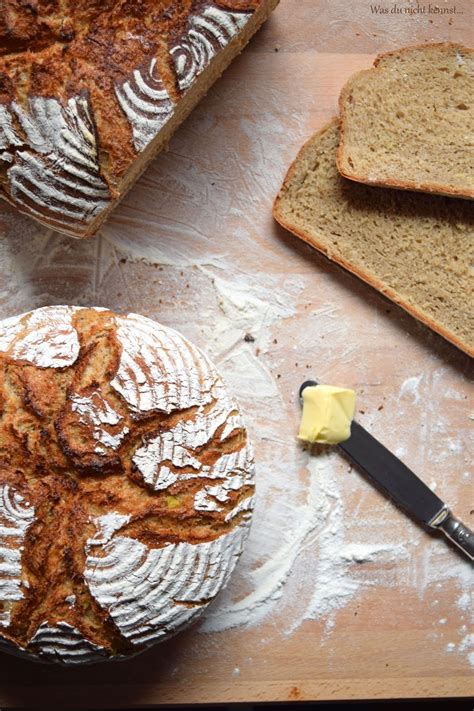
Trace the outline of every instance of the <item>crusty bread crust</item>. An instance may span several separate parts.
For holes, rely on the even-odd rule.
[[[0,322],[0,561],[0,648],[46,661],[79,664],[132,655],[178,631],[199,616],[229,577],[247,534],[253,502],[253,455],[239,411],[208,358],[176,332],[136,314],[120,316],[105,309],[50,306]]]
[[[356,81],[364,76],[373,74],[381,62],[389,57],[408,53],[416,49],[435,48],[444,48],[452,50],[461,50],[466,53],[474,54],[474,50],[458,43],[443,42],[429,45],[414,45],[380,54],[375,59],[371,68],[357,72],[345,84],[340,94],[338,103],[341,120],[340,130],[341,134],[339,146],[336,156],[337,167],[341,175],[354,181],[375,186],[436,194],[448,197],[455,197],[467,199],[474,199],[474,188],[457,189],[449,185],[426,181],[421,184],[411,180],[397,180],[389,178],[378,180],[349,169],[344,158],[346,149],[345,134],[345,127],[347,99]]]
[[[474,349],[462,341],[453,333],[435,321],[422,310],[411,304],[401,297],[399,293],[387,285],[377,277],[369,272],[353,264],[340,255],[336,256],[328,250],[327,245],[316,235],[310,234],[285,220],[280,209],[280,202],[288,188],[300,158],[303,154],[307,145],[317,136],[324,134],[328,129],[337,124],[340,128],[341,122],[339,118],[334,118],[303,144],[296,157],[289,167],[279,192],[274,201],[272,213],[275,220],[283,227],[294,234],[319,251],[327,258],[356,276],[409,313],[424,324],[470,356],[474,358]]]
[[[11,0],[6,18],[0,18],[0,196],[25,213],[58,231],[77,237],[91,237],[157,153],[165,148],[173,133],[277,5],[278,0],[143,0],[138,3],[121,3],[116,0],[88,0],[51,4],[51,8],[34,10],[20,0]]]

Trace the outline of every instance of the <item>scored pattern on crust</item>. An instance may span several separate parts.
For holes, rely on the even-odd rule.
[[[46,661],[53,661],[64,662],[68,664],[75,664],[92,663],[103,660],[107,653],[103,648],[85,639],[78,629],[65,622],[61,621],[51,626],[46,621],[40,625],[30,642],[31,647],[38,655],[42,659]]]
[[[17,133],[13,124],[13,117],[8,107],[8,106],[0,104],[0,159],[10,164],[13,160],[13,156],[10,150],[12,147],[21,146],[23,142]]]
[[[138,314],[129,314],[126,319],[117,318],[117,336],[122,348],[119,368],[115,377],[111,383],[115,390],[121,394],[135,414],[152,411],[158,411],[167,413],[209,403],[212,398],[211,389],[217,379],[216,373],[207,358],[196,348],[178,333]]]
[[[119,103],[131,125],[135,149],[140,152],[144,149],[160,130],[174,111],[174,105],[157,70],[156,59],[152,58],[147,68],[143,69],[138,68],[133,73],[131,78],[115,88],[116,95]]]
[[[217,430],[224,427],[232,416],[234,424],[233,429],[244,427],[240,415],[233,415],[236,406],[226,396],[224,389],[215,387],[213,391],[216,395],[216,404],[207,414],[201,405],[196,412],[184,417],[171,428],[148,439],[134,454],[133,461],[142,475],[144,481],[156,491],[166,489],[179,479],[187,479],[203,476],[213,479],[212,468],[201,463],[195,451],[207,444],[215,435]],[[226,430],[218,439],[222,441],[233,432]],[[173,473],[169,466],[178,471]]]
[[[4,604],[0,605],[0,627],[9,627],[11,619],[11,607],[13,602],[22,598],[24,594],[21,588],[22,580],[21,552],[25,536],[29,526],[33,523],[35,513],[34,509],[19,492],[8,485],[0,485],[0,601]]]
[[[123,426],[117,431],[110,432],[110,428],[115,428],[123,421],[123,417],[113,409],[109,403],[102,396],[99,392],[93,392],[90,396],[84,395],[80,396],[76,394],[71,396],[71,410],[78,414],[79,422],[87,427],[92,433],[93,438],[98,441],[94,452],[101,454],[106,453],[108,449],[117,450],[129,431],[129,427]]]
[[[248,446],[230,454],[226,454],[219,458],[213,467],[203,467],[203,469],[199,474],[200,478],[207,478],[223,480],[218,484],[206,485],[203,489],[197,492],[194,499],[194,506],[197,511],[222,511],[222,503],[229,501],[230,492],[241,490],[245,486],[251,485],[253,474],[253,454]],[[239,513],[250,508],[253,500],[250,496],[249,498],[243,500],[226,515],[226,521],[230,521]]]
[[[9,108],[3,106],[0,120],[3,125],[3,132],[0,136],[0,159],[12,164],[7,171],[10,182],[11,195],[17,204],[39,218],[47,218],[57,227],[70,230],[79,222],[87,224],[109,204],[111,198],[107,185],[101,177],[96,136],[91,110],[86,95],[79,95],[69,99],[65,106],[54,98],[34,96],[29,98],[27,111],[14,101]],[[17,131],[13,124],[19,125]]]
[[[119,316],[100,309],[57,306],[43,308],[0,323],[0,353],[29,388],[25,408],[34,405],[36,377],[54,390],[55,379],[42,380],[49,369],[57,369],[63,400],[51,390],[55,411],[52,432],[66,459],[54,459],[62,481],[72,474],[75,478],[70,488],[67,483],[49,500],[51,520],[61,526],[53,511],[71,496],[76,498],[66,510],[66,531],[72,531],[76,514],[82,522],[78,540],[66,542],[85,554],[84,568],[79,571],[84,587],[76,588],[72,579],[64,586],[65,594],[51,595],[60,606],[40,615],[16,649],[50,661],[82,663],[133,653],[175,631],[201,613],[230,575],[247,534],[253,502],[254,461],[241,416],[208,358],[178,333],[140,315]],[[9,483],[16,471],[0,451],[0,463],[10,472],[5,480],[6,494],[0,501],[0,616],[5,642],[16,641],[9,633],[11,606],[24,597],[21,585],[23,534],[34,520],[38,479],[25,464],[21,496],[14,493],[16,508],[11,503]],[[90,635],[75,606],[82,603],[86,593],[113,624],[119,639]],[[4,511],[17,510],[23,515],[9,539],[5,538]],[[7,561],[16,566],[6,583],[2,575]],[[111,355],[113,366],[103,365],[104,353]],[[106,352],[97,351],[97,344],[108,344]],[[49,477],[40,469],[41,486]],[[173,519],[172,511],[178,499],[180,508]],[[43,409],[37,408],[40,429]],[[27,496],[33,504],[25,509]]]
[[[171,55],[174,65],[179,89],[182,93],[186,92],[220,49],[224,48],[242,29],[253,13],[228,11],[209,4],[199,13],[193,14],[188,21],[188,27],[185,34],[171,50]],[[134,146],[137,151],[144,150],[173,114],[175,106],[159,74],[156,58],[154,56],[145,67],[134,70],[130,79],[114,87],[117,99],[131,126]]]
[[[228,501],[230,491],[237,491],[252,483],[253,471],[253,455],[249,445],[235,452],[221,455],[212,466],[204,464],[199,460],[199,450],[210,442],[217,429],[225,424],[231,416],[230,413],[235,406],[225,408],[217,407],[206,417],[198,412],[195,422],[198,427],[193,428],[194,422],[185,420],[178,422],[175,427],[150,439],[136,451],[132,460],[146,483],[156,491],[165,490],[178,481],[197,479],[214,479],[225,480],[222,484],[207,485],[195,495],[195,509],[203,511],[221,511],[218,501]],[[239,508],[229,512],[225,520],[230,520],[244,509],[239,503]],[[224,441],[229,435],[228,431],[224,430],[218,441]],[[244,428],[241,420],[237,428]]]
[[[188,90],[199,75],[209,64],[218,51],[226,46],[241,30],[253,14],[249,12],[237,12],[227,11],[210,4],[201,13],[192,15],[189,20],[186,34],[171,51],[180,90],[184,92]]]
[[[193,544],[184,543],[170,544],[158,549],[150,549],[140,541],[120,535],[114,536],[109,516],[107,523],[109,533],[104,536],[100,519],[96,522],[99,528],[98,536],[89,540],[84,576],[96,600],[108,610],[120,632],[134,645],[149,645],[158,641],[171,632],[175,632],[202,612],[206,603],[210,601],[226,583],[240,553],[246,533],[246,526],[238,526],[229,533],[210,542]],[[117,528],[122,524],[121,517],[117,517]]]
[[[0,351],[5,353],[14,360],[24,360],[39,367],[56,368],[66,367],[74,364],[79,353],[79,342],[77,333],[72,324],[72,318],[76,307],[62,306],[40,308],[32,312],[7,319],[0,323]]]
[[[172,3],[160,11],[165,17],[162,24],[157,13],[149,24],[147,11],[141,19],[123,10],[124,27],[128,23],[135,27],[135,31],[125,33],[124,65],[115,67],[112,57],[119,48],[115,41],[96,43],[94,18],[86,12],[79,33],[71,32],[70,45],[64,45],[64,71],[68,78],[62,89],[54,70],[63,60],[55,57],[53,48],[36,48],[36,20],[32,29],[32,57],[24,58],[26,99],[19,102],[16,87],[9,92],[8,104],[0,104],[0,168],[4,181],[0,196],[39,221],[74,237],[92,233],[100,215],[119,199],[136,155],[147,148],[175,112],[181,95],[186,93],[215,56],[237,37],[255,12],[255,6],[251,3],[252,9],[225,9],[216,3],[193,0],[185,10]],[[104,20],[109,13],[112,36],[115,29],[114,11],[104,10]],[[114,112],[112,132],[107,125],[107,112]],[[33,77],[37,69],[44,78],[37,84]],[[85,48],[90,40],[95,48],[89,54]],[[75,96],[68,96],[71,87],[77,87]],[[7,59],[5,72],[8,78],[11,72]],[[50,95],[39,95],[47,92],[48,81],[51,85]],[[149,0],[150,13],[155,13],[153,3]]]

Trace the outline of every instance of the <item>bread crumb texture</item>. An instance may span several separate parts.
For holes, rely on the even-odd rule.
[[[253,502],[254,478],[253,457],[241,416],[212,365],[200,351],[175,332],[139,315],[118,316],[107,310],[60,306],[44,308],[0,322],[0,647],[6,651],[64,663],[87,663],[134,654],[175,632],[196,618],[228,580],[246,537]]]
[[[474,50],[456,44],[445,43],[401,49],[378,57],[373,68],[354,75],[345,86],[340,97],[342,124],[341,144],[337,156],[339,171],[348,178],[365,183],[470,198],[474,198]]]
[[[132,2],[117,0],[5,0],[0,13],[0,194],[23,211],[61,231],[78,236],[90,233],[93,224],[126,189],[151,157],[137,163],[137,156],[147,149],[169,121],[178,113],[179,123],[227,64],[216,66],[202,91],[180,105],[183,99],[217,55],[229,45],[235,47],[226,62],[242,48],[240,37],[244,28],[260,10],[254,30],[277,2],[270,0],[182,0],[139,0]]]
[[[274,206],[274,217],[285,227],[376,288],[440,334],[468,353],[474,354],[474,317],[472,307],[472,270],[474,242],[474,215],[471,201],[369,186],[343,178],[337,170],[335,157],[339,141],[339,123],[335,119],[331,124],[313,136],[303,147],[289,170]]]

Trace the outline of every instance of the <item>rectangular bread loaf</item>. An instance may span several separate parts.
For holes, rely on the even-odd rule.
[[[9,0],[0,17],[0,195],[22,211],[58,231],[82,238],[93,234],[154,156],[166,145],[174,131],[276,6],[279,0],[139,0],[133,3],[116,0],[39,0],[33,3]]]
[[[418,193],[367,186],[341,177],[336,166],[336,153],[339,141],[339,122],[335,120],[304,145],[288,172],[274,205],[273,215],[280,224],[377,289],[427,325],[470,355],[474,355],[474,315],[472,307],[472,267],[474,247],[474,214],[471,201]]]
[[[340,95],[341,139],[337,157],[338,170],[347,178],[368,184],[469,198],[474,198],[474,50],[452,42],[403,48],[377,57],[373,68],[357,73],[347,82]]]

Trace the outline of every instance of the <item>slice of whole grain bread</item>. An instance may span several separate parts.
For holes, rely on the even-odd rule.
[[[421,321],[469,354],[474,356],[474,313],[472,307],[472,268],[474,240],[474,215],[470,201],[396,190],[387,190],[357,183],[340,176],[336,166],[336,152],[339,141],[339,121],[334,121],[312,137],[302,148],[289,170],[274,204],[273,215],[280,224],[377,289]]]
[[[474,50],[455,44],[444,43],[405,48],[379,56],[371,69],[356,73],[347,83],[340,95],[341,139],[337,155],[338,170],[347,178],[368,184],[422,191],[474,199]]]

